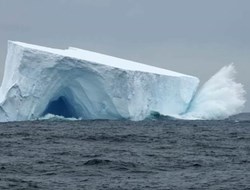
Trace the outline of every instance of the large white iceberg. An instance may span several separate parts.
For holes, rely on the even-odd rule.
[[[48,48],[19,42],[9,41],[4,76],[0,90],[0,121],[15,121],[28,120],[40,118],[47,118],[51,115],[56,115],[61,117],[87,119],[119,119],[142,120],[149,116],[152,112],[172,116],[183,119],[223,119],[231,115],[239,113],[243,109],[245,102],[245,92],[242,84],[235,82],[235,70],[233,65],[226,66],[216,74],[198,91],[199,78],[147,65],[75,48],[69,48],[65,50]]]
[[[66,117],[88,119],[122,119],[141,120],[149,116],[152,111],[165,115],[180,115],[186,112],[199,84],[199,79],[195,77],[163,69],[105,55],[75,48],[70,48],[65,50],[55,49],[18,42],[9,41],[4,76],[0,90],[0,121],[17,121],[34,119],[42,117],[48,114],[60,115]]]

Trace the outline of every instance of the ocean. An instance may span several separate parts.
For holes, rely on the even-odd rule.
[[[50,120],[18,122],[0,123],[0,189],[23,190],[29,189],[60,190],[97,189],[120,190],[126,189],[131,190],[162,190],[209,189],[213,190],[220,189],[250,189],[250,117],[241,115],[230,119],[217,121],[195,121],[175,120],[168,118],[150,119],[138,122],[124,120],[120,121],[101,120],[85,121]]]

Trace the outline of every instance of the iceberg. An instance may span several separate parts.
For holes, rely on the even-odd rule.
[[[184,119],[222,119],[241,111],[245,102],[243,85],[234,81],[235,71],[233,64],[225,67],[214,76],[199,90],[199,79],[196,77],[135,62],[93,52],[71,47],[65,50],[45,47],[19,42],[9,41],[3,80],[0,89],[0,122],[17,121],[52,118],[68,118],[72,120],[79,119],[127,119],[136,121],[145,119],[153,113]]]
[[[0,90],[0,121],[17,121],[37,119],[45,116],[48,114],[52,114],[70,118],[93,119],[119,119],[142,120],[149,116],[152,111],[165,115],[177,115],[185,113],[198,87],[199,79],[195,77],[143,64],[97,53],[70,47],[65,50],[49,48],[20,42],[9,41],[3,80]]]

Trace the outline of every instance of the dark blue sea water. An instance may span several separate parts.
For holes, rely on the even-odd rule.
[[[130,190],[145,189],[162,190],[173,189],[209,189],[213,190],[220,189],[250,189],[250,119],[234,119],[219,121],[185,121],[162,119],[137,122],[127,121],[108,121],[104,120],[94,121],[37,121],[0,123],[0,189],[26,189],[62,190],[67,189],[105,189],[112,190],[126,189]]]

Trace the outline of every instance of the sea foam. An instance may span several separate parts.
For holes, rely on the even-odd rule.
[[[210,120],[215,119],[224,119],[230,116],[241,112],[244,107],[246,101],[245,96],[246,93],[241,83],[236,82],[235,78],[236,72],[234,64],[229,65],[224,67],[207,81],[196,94],[191,102],[189,107],[186,113],[181,116],[184,119],[206,119]]]

